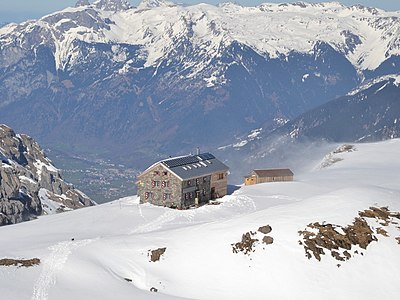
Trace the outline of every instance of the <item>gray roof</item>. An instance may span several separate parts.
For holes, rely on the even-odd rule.
[[[229,170],[229,168],[210,153],[202,153],[204,154],[184,156],[172,158],[160,161],[160,163],[170,170],[183,180],[204,176],[218,172],[225,172]]]
[[[253,174],[254,172],[257,176],[261,177],[265,177],[284,176],[292,176],[294,175],[292,171],[289,169],[267,169],[259,170],[261,169],[257,169],[252,172]],[[250,177],[251,175],[247,176]]]

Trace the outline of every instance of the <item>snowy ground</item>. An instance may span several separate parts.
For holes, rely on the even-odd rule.
[[[394,237],[400,237],[400,225],[385,226],[389,236],[376,235],[378,240],[371,243],[361,255],[355,255],[347,261],[339,262],[328,253],[319,260],[306,258],[298,232],[313,222],[325,222],[345,226],[351,224],[358,212],[372,207],[388,206],[391,211],[400,211],[400,139],[378,143],[355,145],[356,151],[334,154],[336,162],[327,167],[311,166],[308,173],[297,176],[294,183],[271,183],[242,188],[223,199],[223,204],[184,211],[173,210],[147,205],[138,205],[137,197],[130,197],[101,205],[61,214],[44,216],[34,221],[0,228],[0,258],[30,259],[36,257],[41,259],[41,265],[28,268],[0,266],[0,299],[30,299],[34,300],[63,299],[244,299],[397,299],[400,292],[400,246]],[[244,233],[255,230],[268,224],[273,228],[269,234],[275,241],[270,245],[255,243],[255,251],[247,255],[232,252],[232,244],[240,241]],[[166,251],[159,261],[149,262],[148,251],[165,247]],[[380,226],[375,220],[368,220],[372,228]],[[150,288],[156,288],[159,292],[150,292]]]

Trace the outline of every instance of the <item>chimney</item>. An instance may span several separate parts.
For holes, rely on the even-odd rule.
[[[196,150],[198,151],[196,152],[198,156],[199,154],[200,156],[200,148],[198,146]]]

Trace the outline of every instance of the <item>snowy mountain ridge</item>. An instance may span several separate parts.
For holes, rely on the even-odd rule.
[[[174,53],[174,49],[189,40],[203,62],[190,75],[194,76],[234,41],[247,45],[263,56],[273,58],[295,51],[306,53],[312,52],[316,43],[325,42],[346,56],[358,70],[374,70],[389,57],[400,54],[400,12],[386,12],[382,10],[356,6],[347,7],[335,2],[316,4],[309,4],[301,2],[293,4],[262,4],[256,7],[244,7],[231,3],[227,3],[216,6],[205,4],[189,6],[173,5],[169,2],[155,1],[145,1],[136,8],[130,8],[126,2],[109,2],[101,0],[91,4],[67,9],[44,17],[37,21],[29,21],[19,25],[9,25],[0,30],[0,40],[3,48],[11,43],[24,44],[23,33],[38,31],[44,32],[39,43],[52,43],[58,69],[62,70],[69,63],[78,63],[80,54],[74,46],[74,41],[79,40],[87,42],[122,43],[141,46],[146,60],[145,66],[155,66],[161,61]],[[114,60],[123,59],[125,55],[116,49]],[[186,67],[193,67],[195,58],[186,58]],[[70,18],[71,14],[80,15],[80,18]],[[100,25],[86,22],[91,19]],[[126,61],[126,68],[130,68],[130,62]],[[210,74],[210,78],[218,74]]]

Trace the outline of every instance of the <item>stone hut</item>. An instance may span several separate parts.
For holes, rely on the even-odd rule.
[[[138,179],[137,185],[140,198],[140,203],[151,203],[155,205],[184,209],[192,206],[196,206],[204,204],[214,199],[227,195],[227,177],[229,168],[210,153],[204,153],[195,155],[183,156],[165,159],[154,164],[137,177]]]
[[[245,185],[252,185],[261,183],[272,182],[276,182],[293,181],[294,174],[293,173],[290,169],[257,169],[252,171],[249,175],[245,177]]]

